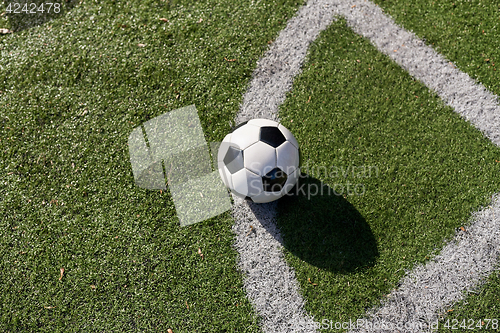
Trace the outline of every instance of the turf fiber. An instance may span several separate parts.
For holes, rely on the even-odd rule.
[[[236,269],[237,253],[233,247],[232,220],[229,212],[189,228],[180,228],[169,193],[139,189],[134,184],[126,143],[130,132],[145,121],[182,106],[196,104],[207,141],[220,141],[230,129],[256,62],[303,1],[268,1],[251,2],[212,1],[200,3],[184,1],[94,1],[68,2],[62,15],[49,18],[41,25],[0,16],[0,27],[20,30],[0,36],[0,271],[0,330],[41,332],[118,331],[231,332],[259,332],[258,319],[245,295],[240,274]],[[467,226],[471,213],[488,203],[492,194],[499,191],[500,150],[426,88],[347,27],[341,18],[325,31],[313,45],[306,63],[280,111],[280,118],[299,140],[304,163],[304,185],[326,185],[336,190],[362,183],[363,195],[290,196],[279,201],[279,225],[284,236],[286,261],[295,269],[307,309],[318,320],[357,319],[394,289],[406,270],[431,258],[460,227]],[[425,1],[375,0],[397,23],[412,31],[496,94],[500,94],[497,66],[499,9],[496,1]],[[448,311],[441,321],[498,317],[499,277],[494,272],[484,286]],[[361,167],[372,168],[371,174],[363,173]]]
[[[362,195],[308,197],[304,195],[280,201],[279,225],[284,235],[288,260],[295,269],[307,302],[306,307],[317,321],[356,318],[375,305],[394,288],[407,269],[430,258],[460,227],[467,224],[471,212],[488,203],[492,193],[498,191],[499,150],[477,130],[463,120],[425,87],[380,53],[369,42],[354,34],[341,20],[331,25],[310,49],[310,56],[280,112],[282,122],[292,130],[301,144],[305,166],[302,171],[311,175],[306,184],[322,182],[338,192],[349,184],[363,184],[365,191]],[[378,172],[362,173],[363,168],[375,167]]]
[[[295,1],[247,3],[238,8],[221,1],[200,3],[151,1],[121,2],[108,1],[96,3],[88,1],[80,4],[64,15],[44,24],[0,37],[0,111],[1,225],[0,330],[41,332],[78,331],[165,331],[170,327],[176,332],[241,331],[258,332],[256,316],[245,296],[240,275],[235,268],[237,254],[232,246],[231,219],[228,213],[188,228],[180,228],[169,194],[135,187],[126,144],[130,132],[141,123],[178,107],[193,104],[197,105],[207,141],[220,141],[228,130],[256,61],[299,4]]]

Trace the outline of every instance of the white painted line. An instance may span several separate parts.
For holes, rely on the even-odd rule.
[[[489,207],[473,214],[472,218],[473,222],[465,231],[460,231],[451,242],[445,245],[442,252],[425,265],[419,265],[403,278],[399,287],[380,308],[372,310],[364,320],[376,325],[385,324],[393,329],[386,330],[382,329],[370,330],[363,327],[350,332],[395,332],[395,328],[399,327],[399,332],[428,331],[429,326],[435,325],[437,321],[439,312],[445,316],[447,307],[464,298],[463,292],[473,290],[484,277],[494,270],[500,251],[500,195],[497,194]]]
[[[304,308],[304,301],[299,292],[299,287],[293,269],[289,267],[283,257],[280,232],[276,225],[276,202],[265,204],[249,204],[245,202],[239,202],[234,206],[233,213],[235,220],[233,231],[236,235],[235,246],[240,255],[240,268],[244,276],[244,285],[248,296],[261,320],[263,332],[312,332],[309,327],[314,327],[314,319],[306,314]]]
[[[237,123],[256,117],[278,120],[277,110],[292,86],[293,79],[299,72],[310,43],[332,22],[332,14],[344,16],[352,30],[369,39],[376,47],[436,93],[449,105],[482,132],[495,144],[500,145],[500,110],[497,97],[489,92],[414,35],[398,26],[375,5],[368,1],[313,0],[308,2],[287,25],[271,48],[259,62],[237,118]],[[463,298],[462,292],[477,286],[481,279],[493,270],[498,258],[500,249],[500,196],[496,195],[490,207],[473,214],[472,223],[465,232],[458,233],[453,241],[446,245],[440,254],[426,265],[417,267],[402,280],[401,287],[392,294],[382,307],[371,311],[368,318],[371,322],[386,323],[400,327],[399,332],[415,331],[403,327],[408,322],[432,323],[437,317],[438,310]],[[234,206],[236,247],[240,253],[240,265],[245,275],[245,285],[248,296],[262,320],[264,332],[313,332],[314,321],[303,309],[304,302],[300,295],[294,273],[283,260],[280,243],[281,237],[275,224],[276,210],[275,203],[249,206],[246,202]],[[294,328],[298,323],[302,323],[302,328]],[[251,224],[255,229],[249,234]],[[385,331],[380,329],[363,331]]]
[[[371,323],[385,323],[401,328],[399,332],[414,332],[410,323],[425,323],[429,326],[437,320],[439,311],[464,298],[463,292],[477,287],[481,280],[494,270],[500,254],[500,198],[498,193],[490,206],[472,215],[472,223],[465,232],[458,233],[452,241],[446,245],[438,256],[424,266],[418,266],[403,279],[399,289],[394,292],[381,308],[372,310],[368,318]],[[500,146],[500,109],[497,97],[460,70],[413,34],[396,25],[393,20],[385,15],[379,7],[369,1],[335,1],[330,2],[335,5],[335,12],[345,17],[349,25],[354,31],[370,40],[382,53],[386,54],[414,77],[422,82],[433,91],[458,113],[468,120],[495,144]],[[351,332],[394,332],[394,329],[377,329],[369,330],[365,328]]]
[[[283,256],[280,232],[276,225],[276,202],[267,204],[249,204],[244,201],[234,205],[233,214],[235,221],[233,228],[236,238],[235,246],[240,253],[240,266],[244,275],[244,283],[248,297],[262,321],[263,331],[271,333],[288,332],[315,332],[313,318],[305,313],[304,304],[294,272],[287,264]],[[299,9],[296,16],[292,18],[265,55],[258,63],[236,119],[237,124],[253,118],[264,118],[278,120],[278,107],[285,99],[287,92],[291,89],[294,77],[299,73],[310,44],[332,22],[333,16],[331,10],[320,9],[319,2],[311,1]]]
[[[281,31],[278,37],[264,56],[258,63],[248,90],[245,94],[241,108],[236,120],[236,124],[254,118],[265,118],[277,120],[278,107],[284,102],[287,92],[291,89],[294,78],[299,73],[310,44],[318,37],[319,33],[328,27],[333,20],[332,7],[325,1],[313,0],[304,5],[288,23],[285,29]]]
[[[495,144],[500,146],[500,108],[497,96],[486,90],[484,86],[476,82],[467,74],[461,71],[431,47],[428,46],[414,34],[396,25],[392,19],[384,14],[381,8],[369,1],[359,0],[350,1],[332,0],[336,13],[345,17],[349,25],[355,32],[368,39],[383,53],[391,58],[411,75],[425,84],[458,113],[468,120]]]

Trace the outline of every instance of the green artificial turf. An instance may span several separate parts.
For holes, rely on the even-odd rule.
[[[232,221],[229,212],[187,228],[180,228],[169,193],[138,188],[134,184],[127,146],[128,135],[141,123],[179,107],[196,104],[207,141],[221,141],[230,128],[257,60],[302,2],[298,1],[245,1],[234,7],[231,1],[211,1],[194,3],[187,1],[83,1],[70,11],[39,26],[0,36],[0,272],[0,330],[29,332],[136,331],[166,332],[169,327],[175,332],[258,332],[258,320],[245,294],[237,265],[237,253],[233,247]]]
[[[33,27],[38,26],[55,19],[59,18],[64,15],[78,4],[80,0],[59,0],[55,1],[35,0],[18,0],[14,1],[4,1],[0,3],[0,14],[3,14],[4,22],[0,22],[0,27],[7,28],[15,33]]]
[[[7,2],[0,2],[0,28],[8,29],[12,28],[11,27],[8,17],[5,12],[7,4],[5,3]]]
[[[500,328],[500,274],[498,271],[491,274],[486,280],[484,285],[473,292],[464,300],[447,308],[440,315],[440,319],[438,323],[439,328],[439,332],[470,332],[473,330],[478,331],[497,332]]]
[[[141,123],[181,106],[196,104],[207,141],[220,141],[229,130],[256,62],[303,1],[245,1],[236,6],[230,1],[193,2],[169,0],[165,1],[70,1],[62,15],[46,18],[42,26],[0,15],[0,28],[21,28],[15,33],[0,36],[0,330],[42,332],[117,331],[232,332],[259,332],[256,315],[245,295],[233,243],[229,213],[187,228],[180,228],[169,193],[139,189],[134,184],[127,147],[128,134]],[[471,212],[488,203],[491,194],[499,190],[500,151],[438,98],[338,20],[314,43],[310,56],[280,112],[283,123],[294,132],[301,145],[305,172],[314,176],[302,182],[312,188],[322,182],[337,190],[364,190],[363,195],[297,196],[280,199],[280,226],[285,237],[286,258],[296,270],[308,311],[319,320],[355,320],[396,287],[405,270],[433,256],[460,226],[467,225]],[[498,56],[498,6],[492,1],[446,1],[375,1],[400,24],[408,28],[498,95],[500,91],[495,63]],[[500,283],[493,273],[487,284],[448,313],[446,318],[494,318],[498,313]],[[6,2],[0,4],[0,14],[5,10]]]
[[[500,97],[500,40],[500,2],[496,0],[448,0],[444,1],[428,0],[372,0],[378,5],[400,25],[406,29],[412,31],[418,36],[455,64],[461,70],[480,82],[492,92]]]
[[[500,190],[500,150],[423,85],[382,54],[366,40],[352,32],[341,18],[323,32],[311,47],[308,59],[280,111],[281,120],[295,135],[300,143],[304,166],[302,171],[311,176],[302,180],[307,187],[323,183],[339,194],[344,186],[343,195],[322,195],[308,197],[302,193],[280,201],[279,227],[284,233],[286,259],[296,270],[302,292],[307,300],[306,307],[319,323],[325,320],[340,321],[357,320],[366,310],[375,306],[396,287],[407,269],[432,257],[459,228],[467,225],[472,212],[489,203],[491,195]],[[350,183],[351,195],[345,193]]]
[[[373,0],[388,14],[395,19],[396,23],[413,32],[455,64],[462,71],[468,74],[482,84],[495,95],[500,96],[500,61],[500,28],[500,2],[493,0],[451,0],[447,1],[421,0],[402,1],[398,0]],[[497,279],[493,278],[481,293],[480,302],[478,296],[472,295],[470,300],[468,299],[453,307],[454,311],[449,312],[450,317],[462,321],[463,319],[498,318],[500,311],[494,306],[500,298],[500,284]],[[442,330],[455,332],[455,328],[447,328],[440,326]],[[493,177],[498,179],[498,174]]]

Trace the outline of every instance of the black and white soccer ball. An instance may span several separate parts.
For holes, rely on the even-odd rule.
[[[300,173],[299,167],[300,155],[298,142],[289,130],[277,122],[265,119],[253,119],[238,126],[224,138],[218,152],[218,167],[220,175],[224,183],[231,192],[237,196],[258,203],[264,203],[276,200],[284,196],[292,189],[299,179]]]

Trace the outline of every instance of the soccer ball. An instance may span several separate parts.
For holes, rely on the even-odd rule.
[[[220,175],[226,187],[236,196],[258,203],[264,203],[276,200],[287,194],[297,182],[300,175],[299,165],[300,155],[298,142],[290,131],[282,125],[274,121],[265,119],[254,119],[238,125],[235,129],[224,138],[218,152],[218,167]]]

